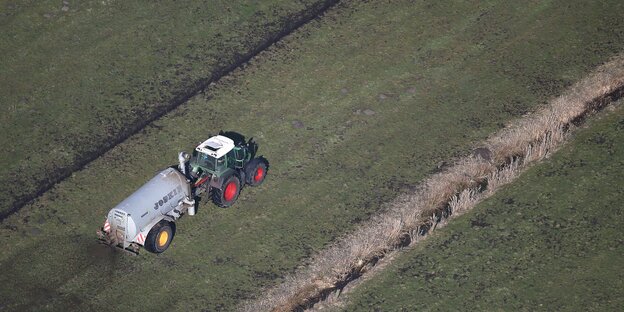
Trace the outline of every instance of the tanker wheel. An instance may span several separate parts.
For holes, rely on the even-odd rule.
[[[241,186],[241,182],[237,175],[233,174],[227,178],[220,189],[214,189],[212,195],[214,203],[219,206],[224,208],[229,207],[236,201],[240,193]]]
[[[147,251],[154,253],[161,253],[165,251],[169,246],[174,238],[175,232],[175,226],[174,224],[164,220],[163,220],[158,223],[152,227],[147,236],[144,246]]]
[[[265,158],[259,157],[260,158],[255,158],[250,161],[245,167],[245,174],[247,182],[250,186],[257,186],[263,183],[265,179],[268,169],[268,163]]]

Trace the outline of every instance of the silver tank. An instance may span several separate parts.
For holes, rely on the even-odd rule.
[[[128,246],[133,241],[143,245],[147,233],[154,224],[164,218],[167,214],[172,215],[174,208],[178,207],[185,198],[191,198],[191,192],[190,185],[185,176],[178,171],[172,168],[168,168],[156,174],[157,175],[111,210],[108,215],[108,221],[110,224],[110,235],[114,236],[117,243],[122,244],[124,248]],[[137,238],[139,233],[143,233],[142,240]]]

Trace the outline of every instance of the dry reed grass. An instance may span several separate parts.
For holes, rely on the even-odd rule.
[[[245,303],[241,311],[294,311],[306,309],[328,296],[331,292],[342,289],[346,284],[362,275],[387,254],[420,240],[437,228],[445,225],[451,219],[469,210],[482,200],[490,196],[501,186],[510,182],[528,166],[546,157],[564,141],[569,130],[577,121],[593,111],[606,105],[615,92],[620,97],[624,84],[624,55],[620,55],[600,67],[586,78],[577,83],[547,106],[496,133],[483,144],[493,156],[488,161],[479,156],[471,156],[459,160],[450,168],[427,179],[414,193],[402,195],[390,204],[383,212],[361,225],[358,229],[335,242],[332,246],[318,253],[306,267],[289,277],[281,284],[265,292],[263,298]]]

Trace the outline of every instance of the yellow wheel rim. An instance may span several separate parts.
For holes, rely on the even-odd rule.
[[[158,245],[161,247],[165,245],[167,243],[169,234],[168,233],[167,231],[161,231],[158,237]]]

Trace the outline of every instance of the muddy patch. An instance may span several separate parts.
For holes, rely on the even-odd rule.
[[[275,33],[268,34],[255,46],[250,46],[252,37],[245,44],[248,52],[242,53],[235,51],[230,51],[233,56],[231,59],[222,55],[223,61],[218,62],[226,65],[215,69],[209,77],[205,77],[186,84],[179,90],[173,91],[169,99],[163,98],[164,105],[160,105],[154,111],[149,112],[127,125],[112,137],[107,138],[99,144],[88,145],[94,149],[81,152],[72,163],[62,164],[46,173],[33,176],[25,176],[14,184],[24,184],[23,188],[14,188],[14,193],[10,195],[8,200],[9,204],[0,208],[0,221],[2,221],[45,193],[56,184],[70,177],[72,173],[82,169],[88,164],[132,136],[143,131],[146,127],[186,102],[194,96],[205,91],[209,86],[235,70],[242,67],[257,55],[304,25],[321,16],[328,10],[337,4],[339,0],[325,0],[313,4],[303,11],[286,16],[280,23],[284,27]],[[66,7],[70,10],[68,4],[62,4]],[[79,147],[78,152],[84,149]],[[10,190],[2,190],[6,192]]]

